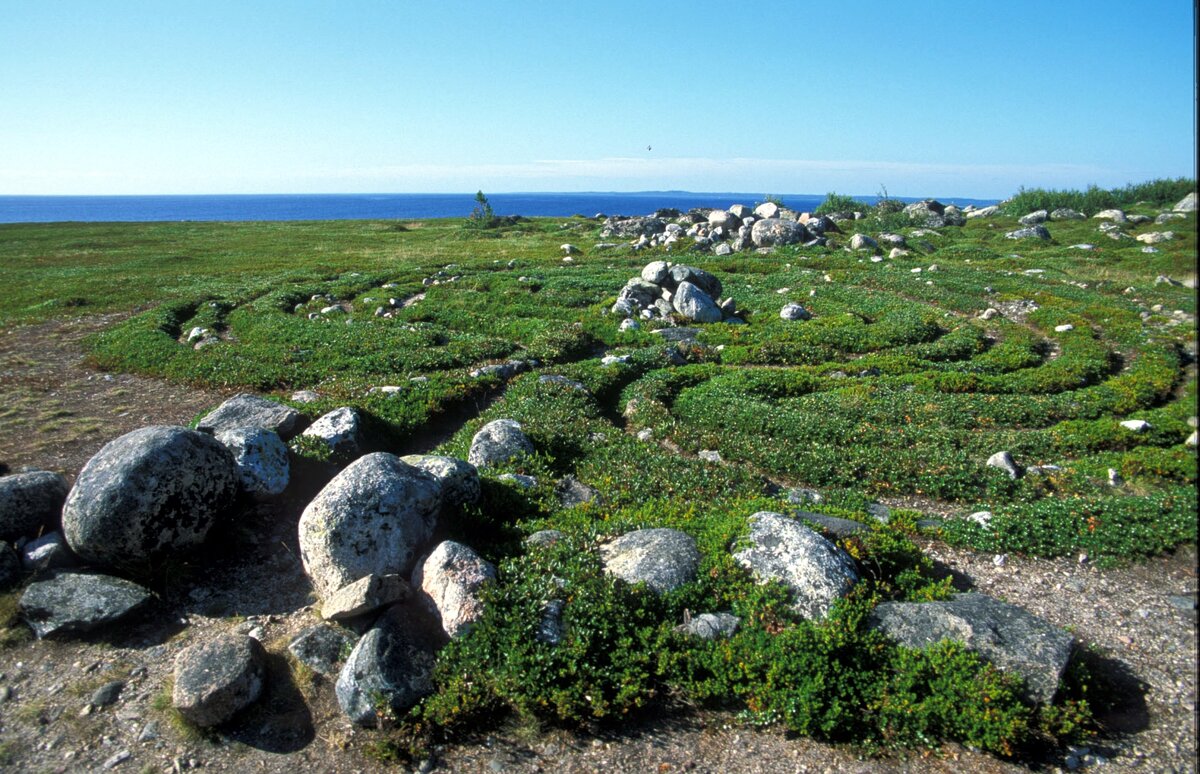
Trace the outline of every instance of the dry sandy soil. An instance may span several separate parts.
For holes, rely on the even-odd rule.
[[[294,552],[298,502],[282,510],[249,513],[231,535],[244,549],[183,568],[187,582],[167,577],[155,615],[103,638],[65,642],[35,641],[24,635],[0,649],[0,768],[27,771],[179,771],[193,767],[225,771],[374,771],[395,768],[370,753],[377,733],[354,730],[338,709],[330,681],[291,671],[284,656],[289,638],[316,621],[309,586]],[[1088,768],[1110,771],[1183,772],[1196,769],[1196,557],[1194,547],[1128,566],[1102,570],[1074,559],[1042,560],[981,555],[928,540],[925,549],[964,588],[974,588],[1022,606],[1075,633],[1121,701],[1101,717],[1103,732],[1086,748],[1048,752],[1040,759],[1008,763],[955,745],[881,758],[866,758],[860,751],[738,725],[732,715],[681,708],[621,732],[571,732],[507,726],[476,738],[435,746],[430,758],[411,764],[422,771],[667,772],[1049,771]],[[12,473],[27,465],[59,471],[71,478],[104,442],[145,424],[185,423],[227,395],[124,374],[102,374],[87,365],[79,343],[81,337],[112,322],[112,318],[88,318],[0,331],[0,463]],[[185,646],[220,630],[254,631],[272,654],[268,694],[221,733],[203,736],[175,724],[165,706],[174,656]],[[92,691],[116,679],[124,686],[111,706],[91,708]]]

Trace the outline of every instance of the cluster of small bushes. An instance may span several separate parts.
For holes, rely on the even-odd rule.
[[[1023,187],[1003,204],[1003,211],[1016,218],[1038,210],[1052,211],[1061,208],[1070,208],[1089,216],[1106,209],[1125,208],[1140,204],[1156,207],[1170,207],[1190,193],[1197,191],[1197,180],[1186,178],[1158,179],[1111,189],[1103,189],[1093,185],[1082,191],[1033,188],[1027,189]]]

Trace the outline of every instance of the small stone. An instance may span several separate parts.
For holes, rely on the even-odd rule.
[[[1139,419],[1132,419],[1119,422],[1120,426],[1132,432],[1139,433],[1145,432],[1151,428],[1151,426],[1147,421]]]
[[[90,701],[90,705],[94,707],[106,707],[116,702],[121,692],[125,686],[125,682],[120,680],[116,680],[107,683],[96,690],[92,695]]]
[[[719,451],[713,450],[700,450],[697,455],[699,459],[712,463],[720,463],[723,461]]]
[[[344,620],[367,614],[407,597],[409,593],[409,585],[398,575],[382,575],[370,574],[341,588],[335,592],[322,604],[321,611],[322,618],[329,620]]]
[[[1022,472],[1019,466],[1017,465],[1008,451],[1001,451],[992,455],[986,462],[986,466],[999,468],[1009,475],[1013,479],[1020,478]]]
[[[1068,332],[1074,330],[1074,326],[1071,324],[1063,324],[1055,327],[1054,330],[1060,333],[1064,332]]]
[[[114,768],[130,758],[131,754],[128,750],[123,750],[116,753],[104,761],[103,766],[106,769],[110,769]]]

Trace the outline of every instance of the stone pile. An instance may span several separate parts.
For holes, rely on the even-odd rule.
[[[744,322],[738,315],[735,302],[730,298],[720,299],[723,288],[720,280],[708,272],[691,266],[655,260],[645,266],[638,277],[631,278],[621,290],[610,312],[623,317],[627,321],[662,319],[671,319],[673,315],[687,322],[709,323],[718,322]]]
[[[678,244],[690,245],[693,250],[708,250],[717,255],[725,255],[749,249],[769,249],[776,246],[795,244],[807,246],[824,246],[827,234],[840,232],[832,217],[799,213],[767,201],[752,210],[747,205],[736,204],[725,210],[694,209],[682,214],[677,210],[661,210],[650,216],[612,216],[605,219],[600,234],[603,239],[628,239],[633,248],[662,247],[669,249]]]

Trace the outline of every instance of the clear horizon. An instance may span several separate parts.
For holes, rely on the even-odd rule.
[[[1142,3],[1133,29],[1125,5],[1111,0],[1046,4],[1022,0],[997,7],[931,2],[922,13],[879,0],[826,6],[799,2],[738,14],[713,1],[644,5],[633,2],[526,3],[515,9],[475,1],[428,6],[367,0],[346,5],[312,0],[289,2],[164,4],[148,0],[9,3],[0,32],[0,195],[170,195],[436,193],[726,192],[803,190],[865,196],[1005,198],[1023,188],[1110,188],[1157,178],[1196,177],[1194,5],[1175,0]]]

